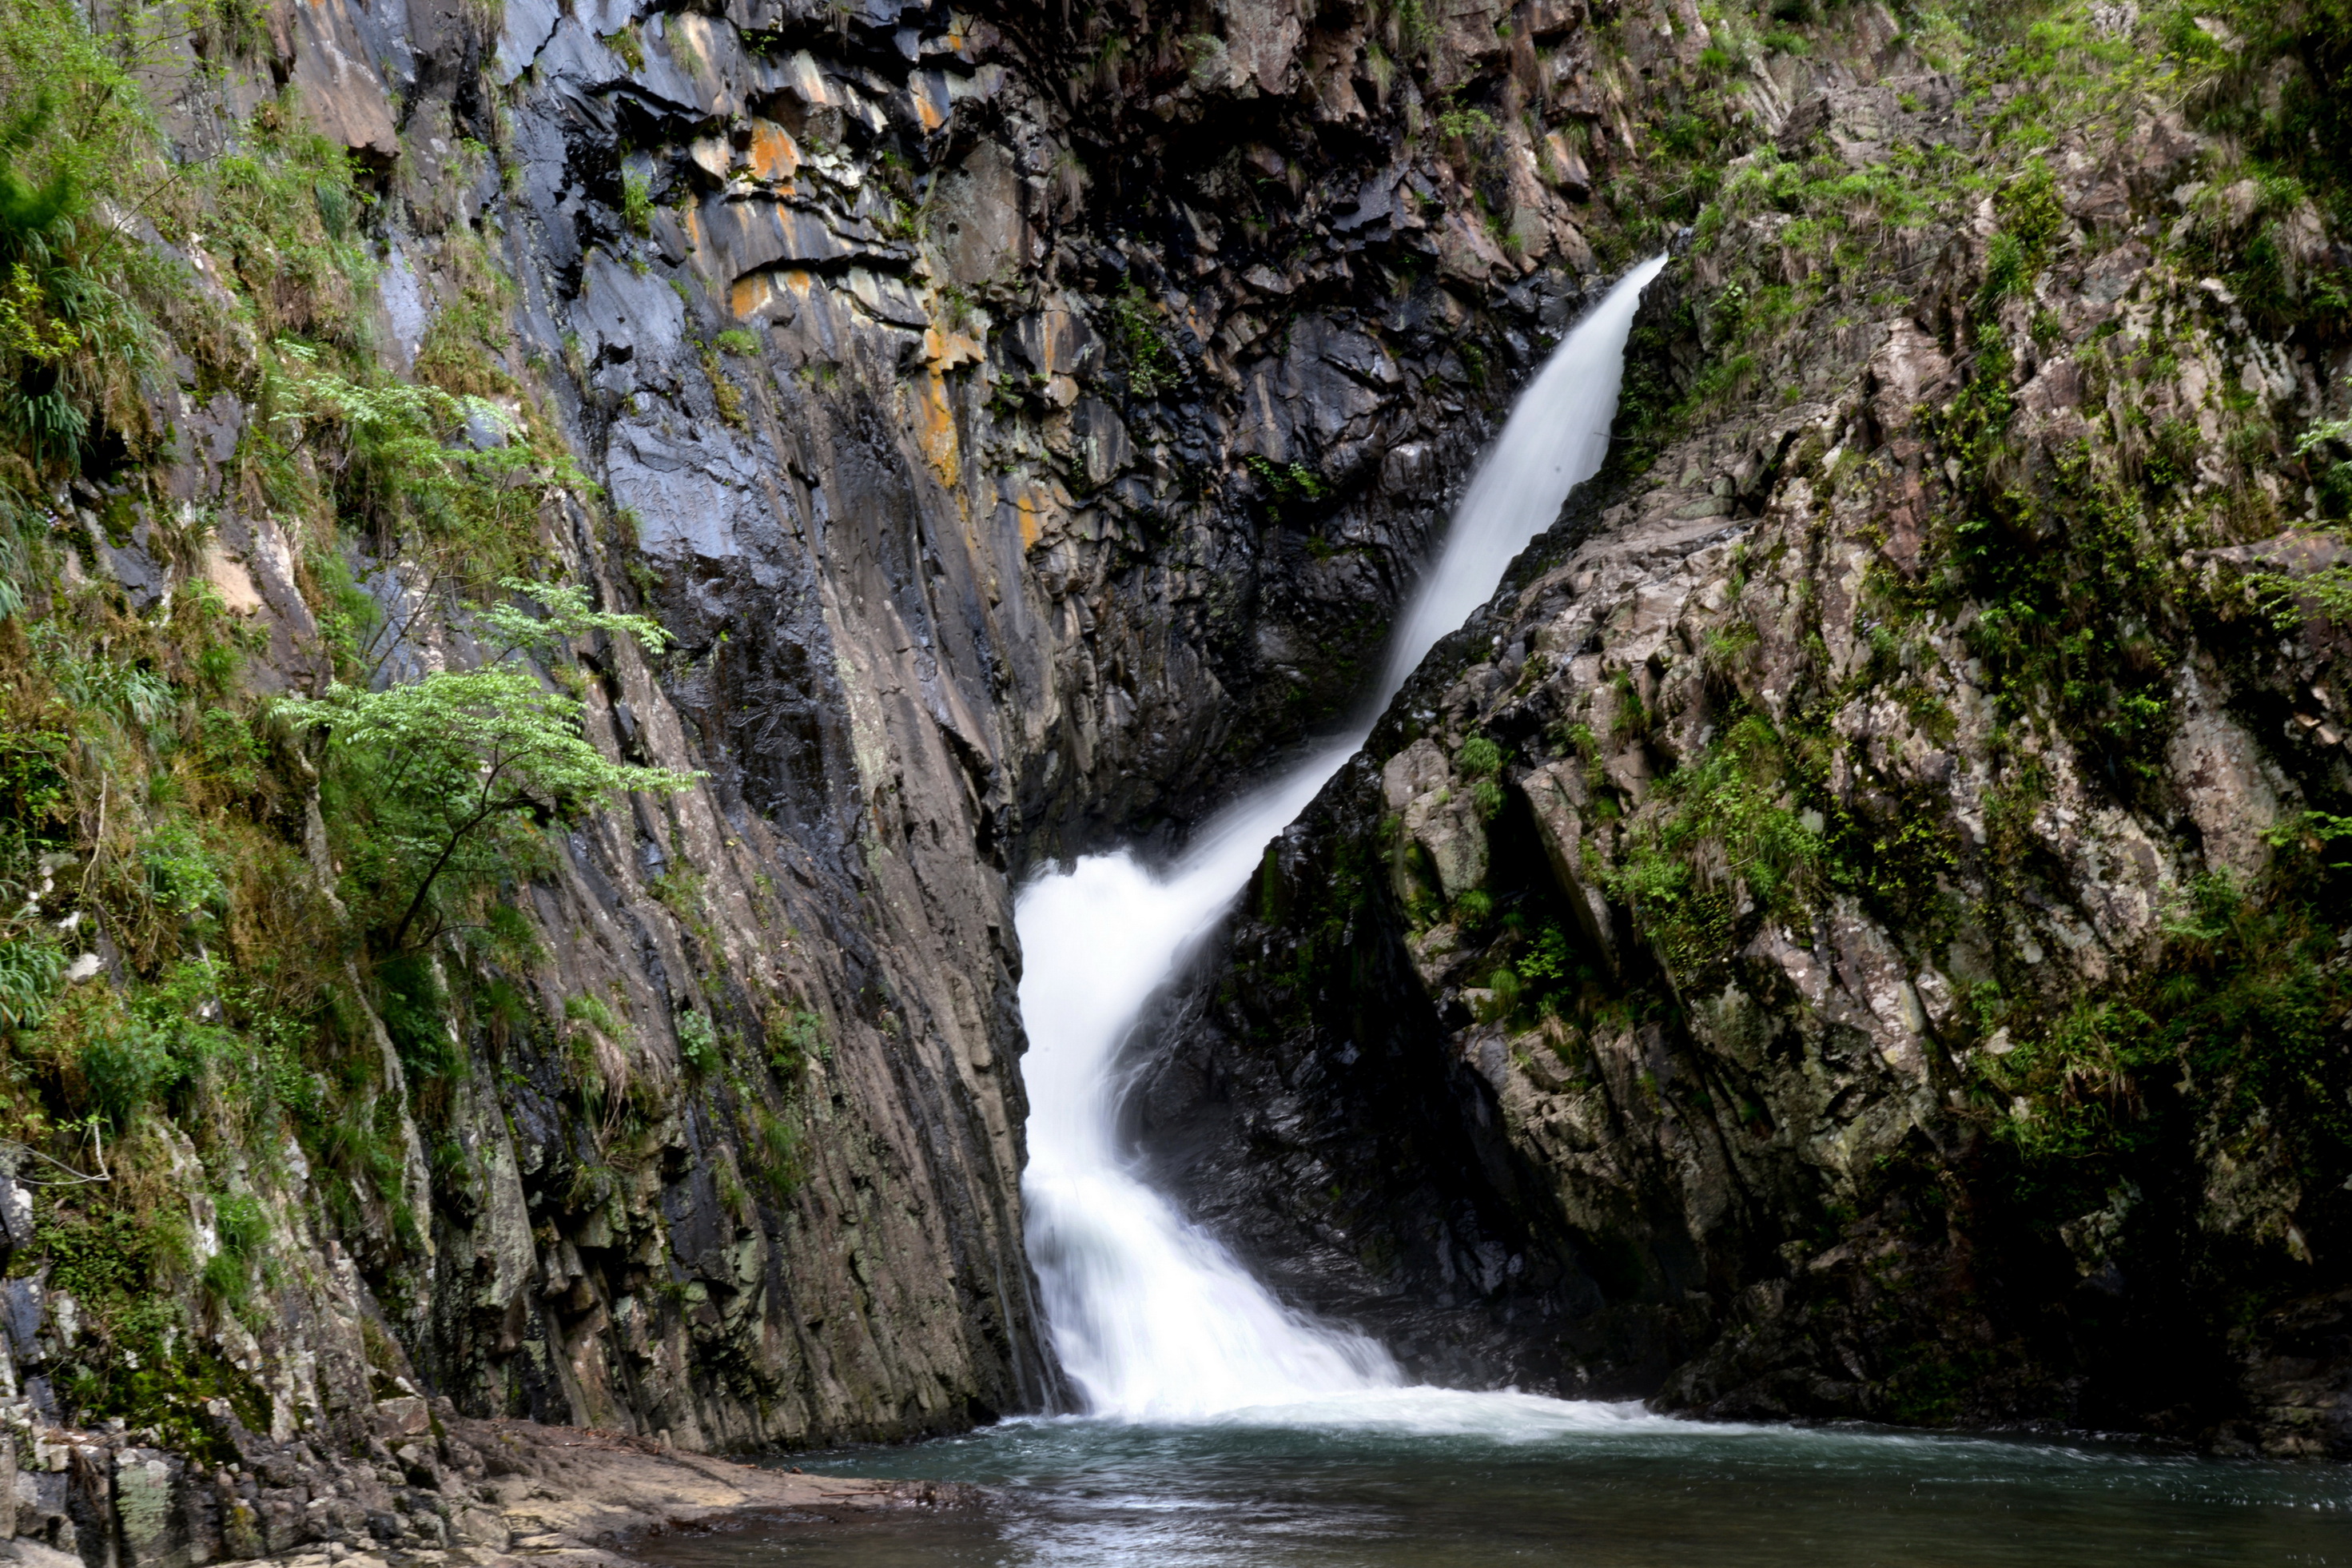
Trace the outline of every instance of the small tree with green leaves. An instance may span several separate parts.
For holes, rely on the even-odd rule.
[[[402,951],[421,924],[427,942],[446,929],[446,899],[436,895],[496,879],[534,858],[534,831],[639,790],[673,793],[690,787],[698,775],[667,769],[624,765],[608,760],[582,733],[580,701],[547,686],[525,656],[544,655],[591,631],[632,637],[658,652],[667,634],[648,617],[591,609],[584,589],[506,580],[501,586],[544,605],[541,617],[504,604],[481,616],[498,653],[483,665],[371,691],[337,683],[323,697],[286,699],[279,709],[299,729],[323,731],[350,805],[364,824],[353,872],[388,916],[389,948]]]

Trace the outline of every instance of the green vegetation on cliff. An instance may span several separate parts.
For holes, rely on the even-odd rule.
[[[320,1221],[386,1268],[425,1247],[415,1217],[418,1157],[403,1141],[409,1095],[427,1119],[466,1062],[455,1031],[483,1025],[575,1040],[574,1091],[609,1125],[626,1119],[630,1071],[585,1041],[622,1026],[541,1017],[498,970],[537,948],[516,888],[548,858],[545,836],[635,791],[651,799],[690,784],[688,774],[612,761],[584,731],[583,647],[630,638],[658,653],[667,637],[645,617],[598,610],[554,548],[551,521],[601,505],[507,359],[496,266],[477,248],[475,286],[438,320],[409,378],[386,370],[370,328],[380,262],[360,231],[371,191],[342,150],[312,132],[292,88],[263,104],[216,156],[176,153],[151,110],[149,90],[190,58],[163,13],[94,36],[62,0],[28,0],[0,14],[0,897],[1,1133],[13,1163],[39,1162],[40,1243],[15,1258],[79,1304],[82,1345],[56,1388],[69,1413],[158,1425],[173,1446],[207,1454],[203,1401],[226,1394],[252,1427],[269,1427],[266,1401],[184,1319],[247,1313],[256,1285],[314,1265],[282,1251],[305,1227],[294,1164],[331,1173]]]

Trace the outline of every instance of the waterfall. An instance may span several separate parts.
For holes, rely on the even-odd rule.
[[[1597,471],[1605,457],[1621,386],[1624,346],[1643,289],[1666,262],[1662,254],[1633,268],[1577,324],[1519,396],[1511,416],[1466,489],[1435,564],[1412,602],[1389,651],[1377,707],[1384,705],[1439,639],[1458,627],[1492,595],[1511,559],[1553,521],[1571,489]]]
[[[1126,852],[1088,858],[1024,889],[1015,905],[1024,970],[1019,998],[1030,1046],[1022,1068],[1028,1096],[1027,1238],[1056,1350],[1090,1414],[1134,1420],[1183,1420],[1395,1387],[1403,1381],[1391,1358],[1370,1339],[1286,1310],[1228,1253],[1145,1184],[1118,1146],[1119,1053],[1147,1004],[1244,885],[1265,848],[1361,744],[1372,720],[1433,644],[1490,596],[1510,560],[1553,521],[1570,490],[1600,468],[1618,398],[1624,348],[1642,291],[1665,262],[1660,256],[1632,270],[1577,324],[1526,389],[1465,492],[1437,560],[1402,622],[1362,727],[1300,761],[1211,820],[1172,868],[1154,871]]]

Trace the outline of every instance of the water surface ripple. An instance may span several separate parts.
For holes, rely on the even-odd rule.
[[[2095,1568],[2152,1564],[2352,1564],[2352,1473],[2342,1468],[2202,1459],[2078,1442],[2032,1442],[1840,1427],[1743,1427],[1681,1422],[1623,1405],[1391,1388],[1171,1426],[1075,1417],[1027,1419],[907,1448],[855,1450],[799,1461],[814,1470],[975,1481],[994,1490],[989,1507],[850,1522],[760,1523],[729,1534],[656,1541],[641,1552],[671,1568],[1436,1568],[1517,1563],[1589,1568]]]

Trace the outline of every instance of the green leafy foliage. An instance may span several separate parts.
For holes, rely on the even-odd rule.
[[[429,1090],[430,1087],[462,1076],[468,1067],[467,1055],[453,1036],[450,1020],[451,1002],[436,965],[416,951],[394,951],[376,963],[377,1009],[412,1086]]]
[[[0,942],[0,1026],[14,1028],[37,1024],[45,1014],[69,962],[62,946],[55,941],[39,937],[18,937]]]
[[[2274,849],[2302,848],[2317,857],[2340,852],[2332,847],[2352,837],[2352,816],[2305,809],[2289,812],[2263,831],[2263,841]],[[2326,866],[2329,870],[2352,870],[2352,861],[2333,861]]]
[[[1455,752],[1455,765],[1465,776],[1475,780],[1490,777],[1498,773],[1505,760],[1503,752],[1496,742],[1483,734],[1474,734]]]
[[[54,732],[0,734],[0,1027],[21,1027],[38,1022],[55,993],[68,959],[63,948],[42,918],[41,900],[55,881],[50,868],[65,859],[71,814],[67,780],[59,768],[66,737]]]
[[[706,343],[699,350],[702,364],[713,394],[714,402],[723,421],[740,429],[750,427],[741,393],[724,369],[716,346]]]
[[[1933,426],[1940,446],[1958,467],[1965,510],[1954,525],[1946,609],[1980,605],[1967,637],[2014,711],[2049,707],[2076,740],[2109,758],[2127,779],[2152,780],[2168,729],[2172,662],[2162,629],[2179,621],[2161,552],[2153,546],[2144,508],[2121,481],[2110,458],[2078,441],[2028,474],[2020,474],[2011,426],[2012,362],[2004,342],[1996,336],[1979,351],[1975,376]]]
[[[317,1085],[302,1069],[302,1050],[311,1033],[305,1019],[278,1005],[267,991],[209,958],[175,963],[125,1000],[105,988],[79,989],[57,1005],[31,1043],[33,1058],[55,1062],[68,1082],[67,1101],[123,1136],[134,1131],[150,1107],[193,1117],[194,1122],[232,1133],[243,1128],[268,1126],[280,1111],[304,1120],[315,1110]]]
[[[42,1191],[42,1238],[16,1258],[81,1303],[83,1336],[53,1369],[66,1418],[160,1427],[166,1447],[227,1464],[205,1405],[219,1398],[267,1430],[268,1401],[206,1344],[277,1279],[271,1215],[340,1238],[396,1309],[403,1265],[421,1248],[406,1155],[412,1125],[436,1147],[476,1038],[535,1054],[554,1032],[520,987],[483,976],[538,961],[535,929],[509,889],[550,859],[548,828],[634,790],[675,791],[685,775],[610,763],[589,740],[581,638],[663,643],[652,622],[596,609],[583,589],[524,582],[547,566],[547,515],[594,495],[516,373],[495,254],[459,224],[436,241],[436,317],[406,376],[382,368],[370,325],[378,189],[248,58],[257,11],[242,0],[156,12],[25,0],[0,9],[0,1057],[7,1134],[91,1182]],[[264,579],[272,616],[234,613],[204,574],[228,514],[273,528],[343,683],[277,716],[261,690],[311,684],[297,665],[257,670],[288,607]],[[190,451],[169,423],[178,386],[246,408],[241,436],[191,502],[162,465]],[[236,115],[167,143],[146,109],[152,83],[181,83],[190,26],[206,81],[256,66],[230,93]],[[389,652],[415,650],[429,626],[485,664],[377,690]],[[159,604],[121,594],[102,552],[135,542],[174,579]],[[67,966],[87,947],[107,963],[70,985]],[[441,1160],[434,1179],[463,1184],[465,1166]]]
[[[1435,118],[1439,132],[1447,138],[1476,142],[1483,141],[1496,133],[1496,121],[1484,108],[1464,107],[1449,101],[1438,112]]]
[[[71,168],[52,168],[45,184],[36,186],[16,166],[53,126],[56,107],[46,89],[36,89],[27,101],[0,126],[0,259],[12,260],[43,243],[82,205],[83,194]]]
[[[692,786],[693,774],[612,763],[582,733],[580,700],[549,688],[528,664],[504,658],[472,670],[435,672],[416,681],[371,691],[337,683],[323,697],[285,699],[278,710],[296,728],[326,731],[332,758],[344,771],[349,809],[366,826],[359,846],[361,891],[379,912],[393,950],[444,929],[451,911],[432,906],[442,879],[465,889],[496,879],[530,856],[524,840],[531,828],[563,822],[633,791],[672,793]],[[550,652],[561,643],[601,629],[661,646],[667,635],[645,617],[590,610],[584,589],[508,582],[508,588],[538,595],[548,613],[535,617],[510,605],[495,607],[482,616],[487,627],[506,640],[506,652]]]
[[[1153,306],[1139,285],[1130,284],[1126,290],[1112,297],[1109,302],[1111,337],[1122,353],[1130,395],[1147,401],[1162,396],[1179,387],[1184,374],[1181,361],[1165,336]]]
[[[677,1030],[680,1058],[690,1071],[706,1076],[717,1072],[723,1064],[717,1032],[708,1015],[698,1010],[685,1009],[677,1015]]]
[[[134,1114],[177,1086],[185,1078],[185,1066],[173,1051],[169,1037],[135,1014],[121,1014],[101,1020],[85,1032],[78,1066],[86,1087],[88,1103],[120,1131],[130,1127]]]
[[[1765,717],[1751,713],[1728,725],[1723,738],[1659,782],[1665,809],[1638,822],[1609,884],[1611,894],[1632,909],[1669,965],[1686,976],[1719,961],[1728,950],[1728,934],[1742,886],[1767,910],[1801,909],[1821,890],[1825,848],[1819,824],[1808,821],[1789,804],[1796,774],[1784,741]]]
[[[1510,962],[1489,976],[1489,987],[1498,998],[1501,1015],[1524,1026],[1544,1017],[1565,1017],[1576,1012],[1584,994],[1597,977],[1575,942],[1558,920],[1547,918],[1531,926],[1528,917],[1516,910],[1504,921],[1511,941],[1506,943]]]
[[[2352,215],[2352,6],[2340,0],[2283,6],[2267,0],[2233,0],[2216,5],[2177,5],[2167,15],[2163,34],[2168,52],[2179,61],[2207,126],[2235,137],[2263,159],[2305,177],[2331,202],[2340,221]]]
[[[493,878],[516,857],[504,827],[520,823],[551,825],[637,790],[671,793],[691,786],[690,774],[610,763],[581,732],[579,700],[546,689],[536,673],[516,665],[501,664],[468,671],[434,673],[422,680],[372,692],[337,684],[322,698],[288,700],[283,710],[297,726],[326,730],[336,757],[364,778],[375,803],[373,837],[383,856],[375,893],[409,889],[386,931],[392,947],[405,946],[442,876],[471,885]]]
[[[811,1061],[828,1058],[831,1047],[822,1015],[804,1009],[792,1012],[782,1024],[770,1029],[770,1060],[777,1077],[788,1083],[796,1082]]]
[[[2109,994],[2083,996],[2002,1053],[1977,1057],[1981,1080],[1999,1096],[1996,1129],[2027,1161],[2075,1163],[2101,1184],[2168,1138],[2179,1139],[2184,1115],[2231,1131],[2273,1118],[2344,1152],[2352,1150],[2352,1081],[2331,1037],[2347,1002],[2346,976],[2322,898],[2248,894],[2218,873],[2192,882],[2167,920],[2168,962]]]
[[[146,130],[122,63],[107,56],[70,8],[56,0],[26,0],[0,14],[0,427],[16,437],[5,464],[19,482],[79,467],[94,426],[131,395],[130,371],[143,358],[145,333],[123,295],[122,280],[132,254],[112,225],[89,219],[90,197],[110,187],[116,166],[142,144]]]
[[[649,170],[625,167],[622,175],[622,209],[625,221],[632,232],[643,236],[650,233],[653,206],[651,196],[651,174]]]
[[[233,1310],[242,1310],[250,1292],[255,1266],[261,1257],[269,1234],[268,1219],[258,1200],[248,1193],[218,1196],[215,1201],[215,1228],[218,1249],[205,1263],[200,1279],[208,1292]]]
[[[1474,735],[1463,743],[1455,757],[1455,766],[1472,782],[1470,791],[1475,809],[1483,821],[1492,822],[1499,816],[1506,800],[1499,775],[1506,756],[1498,746],[1484,735]]]
[[[288,467],[305,447],[323,457],[334,475],[336,509],[387,554],[402,552],[435,594],[482,596],[528,562],[541,507],[561,489],[584,490],[588,484],[559,444],[539,441],[496,403],[373,373],[359,378],[328,368],[318,350],[302,342],[280,341],[280,409],[272,425],[288,437],[273,460],[289,474],[280,484],[296,487]]]
[[[2337,564],[2298,574],[2264,571],[2247,574],[2247,585],[2256,595],[2273,624],[2284,632],[2296,633],[2315,624],[2352,625],[2352,567]]]
[[[1330,494],[1330,489],[1314,471],[1297,462],[1279,463],[1262,455],[1254,453],[1244,455],[1244,465],[1265,487],[1271,499],[1267,510],[1270,520],[1279,521],[1282,506],[1293,500],[1320,501]]]
[[[778,1200],[788,1199],[805,1179],[801,1131],[796,1123],[761,1105],[754,1105],[751,1111],[753,1136],[751,1152],[754,1168]]]
[[[71,1295],[84,1313],[85,1333],[62,1359],[53,1376],[60,1400],[92,1422],[113,1416],[155,1428],[171,1447],[205,1464],[235,1463],[236,1451],[208,1411],[209,1401],[224,1398],[246,1425],[268,1429],[269,1401],[249,1378],[190,1332],[186,1314],[169,1287],[188,1267],[185,1226],[161,1224],[128,1207],[95,1207],[85,1212],[54,1208],[37,1221],[39,1250],[50,1262],[49,1289]]]

